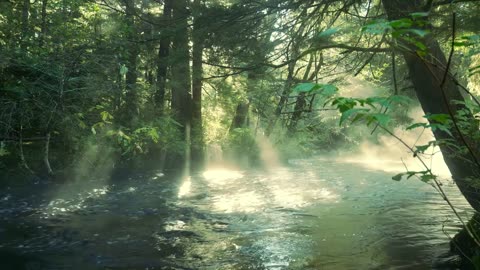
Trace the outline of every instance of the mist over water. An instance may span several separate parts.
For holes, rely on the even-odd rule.
[[[357,144],[357,150],[352,152],[346,151],[337,153],[334,158],[339,161],[358,164],[367,168],[393,173],[399,173],[409,171],[424,171],[427,169],[422,164],[404,144],[396,138],[376,128],[376,134],[371,134],[374,125],[368,128],[359,123],[357,123],[348,127],[347,133],[351,133],[353,137],[359,138],[356,134],[361,133],[363,137],[352,142]],[[365,98],[375,96],[390,96],[389,89],[380,87],[355,77],[347,77],[344,81],[344,85],[340,88],[339,95],[347,97]],[[406,144],[415,150],[415,145],[426,145],[431,141],[436,140],[429,129],[417,128],[410,130],[406,130],[406,125],[395,128],[391,131]],[[451,178],[450,172],[443,159],[442,153],[438,147],[431,147],[425,151],[425,153],[419,155],[435,175],[445,178]],[[423,117],[425,114],[416,100],[411,106],[402,109],[406,117],[410,118],[412,123],[427,123],[427,120]]]
[[[413,153],[400,141],[396,138],[388,134],[383,134],[378,136],[377,143],[367,139],[359,143],[358,152],[353,154],[339,154],[337,159],[341,161],[360,164],[369,168],[395,173],[410,171],[425,171],[426,169],[417,157],[414,157]],[[435,139],[430,130],[421,128],[417,128],[412,130],[405,130],[404,127],[394,128],[392,132],[406,144],[415,150],[415,145],[426,145]],[[438,147],[431,147],[426,150],[424,154],[419,154],[419,156],[433,173],[443,178],[450,178],[450,172],[443,159],[442,153]],[[421,108],[417,107],[409,111],[409,117],[412,118],[414,123],[421,122],[426,122]]]

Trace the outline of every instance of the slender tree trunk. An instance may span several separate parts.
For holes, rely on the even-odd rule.
[[[33,175],[35,175],[35,174],[26,161],[26,160],[23,147],[23,127],[24,126],[20,125],[19,140],[19,154],[21,165],[29,172]]]
[[[50,144],[51,134],[49,131],[46,135],[45,143],[44,148],[44,163],[47,170],[48,175],[53,175],[53,171],[50,164],[49,157],[49,152]]]
[[[410,49],[403,52],[417,96],[425,113],[428,114],[441,114],[454,115],[461,110],[467,109],[462,103],[464,99],[452,76],[449,74],[445,77],[445,81],[442,83],[444,77],[446,73],[447,60],[438,43],[430,33],[424,38],[419,40],[427,46],[427,56],[421,57],[417,54],[413,46],[401,40],[402,46]],[[480,211],[480,195],[478,187],[478,180],[480,176],[480,168],[478,161],[480,157],[478,143],[473,140],[470,134],[460,134],[456,128],[452,127],[450,130],[452,136],[443,131],[437,129],[433,132],[436,140],[441,141],[449,140],[458,147],[467,148],[470,150],[459,150],[447,144],[440,144],[440,148],[444,159],[458,187],[467,200],[476,211]],[[383,5],[390,20],[408,17],[410,13],[421,11],[421,5],[422,1],[382,0]],[[470,114],[466,116],[471,119],[472,124],[477,123],[473,116]],[[463,133],[468,131],[461,130]]]
[[[200,19],[201,13],[201,4],[200,0],[195,0],[193,4],[194,26],[192,36],[193,40],[192,55],[192,145],[191,149],[192,161],[192,167],[196,170],[203,168],[204,158],[204,144],[202,118],[202,98],[203,76],[203,70],[202,59],[204,47],[203,33],[201,27],[202,27]]]
[[[301,92],[297,97],[296,103],[295,104],[293,113],[288,127],[288,131],[289,135],[292,135],[296,130],[296,129],[298,122],[301,118],[302,114],[305,110],[306,102],[306,96],[305,92]],[[313,62],[313,54],[311,54],[303,77],[303,81],[306,81],[309,77],[310,72]]]
[[[41,48],[43,47],[47,31],[47,10],[48,0],[44,0],[42,1],[41,18],[41,31],[39,39],[39,47]]]
[[[25,0],[23,1],[22,14],[22,25],[21,42],[20,46],[23,50],[26,49],[27,45],[26,42],[29,32],[29,25],[30,5],[30,0]]]
[[[230,132],[237,128],[247,128],[249,125],[249,120],[250,100],[248,99],[238,102],[233,119],[229,130]],[[253,89],[256,85],[257,78],[259,71],[253,71],[248,73],[247,78],[247,87],[246,92],[250,93],[255,89]]]
[[[162,19],[162,24],[163,28],[161,29],[160,44],[158,55],[156,83],[157,84],[156,91],[154,97],[157,111],[162,112],[164,107],[165,100],[166,84],[166,80],[168,69],[168,61],[169,53],[171,42],[171,32],[172,22],[171,18],[172,14],[172,0],[165,0],[164,5]]]
[[[127,70],[125,82],[126,82],[125,107],[125,122],[127,126],[131,127],[135,124],[138,119],[139,112],[138,107],[138,97],[136,84],[137,82],[137,56],[139,52],[138,46],[136,42],[137,34],[135,22],[135,0],[126,0],[125,3],[126,10],[127,34]]]
[[[292,90],[293,81],[294,77],[294,72],[296,64],[297,61],[292,61],[292,62],[288,64],[288,72],[287,76],[281,96],[278,104],[277,105],[272,119],[270,120],[266,130],[265,131],[265,136],[268,137],[270,136],[276,123],[278,119],[281,115],[283,109],[288,100],[288,98]]]

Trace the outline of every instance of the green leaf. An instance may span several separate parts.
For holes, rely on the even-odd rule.
[[[408,31],[413,33],[421,37],[425,37],[429,32],[430,31],[418,29],[408,29]]]
[[[428,173],[423,175],[420,178],[420,180],[424,182],[428,182],[432,180],[435,180],[436,178],[436,176],[430,173],[429,175]]]
[[[407,18],[403,18],[403,19],[396,20],[389,22],[390,26],[396,29],[405,28],[411,27],[413,25],[413,21],[411,19]]]
[[[392,177],[392,180],[399,181],[401,181],[404,174],[405,173],[400,173]]]
[[[391,119],[388,115],[380,113],[376,113],[371,115],[377,121],[379,125],[384,126],[386,126]]]
[[[437,128],[442,131],[446,133],[452,137],[453,137],[453,135],[449,128],[444,125],[437,125]]]
[[[327,38],[338,32],[340,30],[337,28],[330,28],[322,32],[317,36],[320,38]]]
[[[343,112],[341,116],[339,125],[342,125],[343,122],[349,118],[354,114],[358,115],[359,114],[364,114],[364,113],[369,111],[369,109],[363,108],[353,108],[348,110],[344,112]]]
[[[300,83],[302,84],[298,84],[293,90],[295,92],[300,92],[298,93],[304,92],[308,92],[312,91],[321,87],[319,84],[311,83]]]
[[[107,121],[112,120],[113,118],[113,117],[110,113],[106,111],[103,111],[99,114],[101,115],[101,119],[106,122]]]
[[[428,145],[416,145],[415,147],[416,149],[415,153],[424,153],[430,146],[430,144],[426,144]]]
[[[94,127],[92,125],[91,130],[91,131],[95,136],[97,133]]]
[[[424,117],[431,121],[433,121],[437,122],[441,124],[446,124],[450,120],[450,116],[447,114],[427,114],[429,115],[425,115]]]
[[[413,172],[409,171],[405,174],[407,174],[407,179],[409,179],[417,174],[419,172]]]
[[[384,20],[375,20],[368,23],[368,24],[362,27],[361,31],[367,33],[376,35],[385,33],[387,31],[392,29],[392,27],[388,21]]]
[[[331,96],[335,94],[338,90],[339,89],[335,86],[331,84],[323,84],[321,88],[322,92],[320,93],[325,96]]]

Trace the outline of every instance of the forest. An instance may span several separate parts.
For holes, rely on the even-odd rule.
[[[480,1],[472,0],[85,0],[0,0],[0,263],[1,269],[480,269],[480,155],[480,22]]]

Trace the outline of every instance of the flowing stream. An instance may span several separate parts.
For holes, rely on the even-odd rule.
[[[0,269],[267,269],[455,269],[449,264],[457,258],[448,255],[449,240],[461,227],[451,210],[432,187],[413,178],[399,182],[391,180],[392,173],[369,169],[361,164],[345,163],[323,158],[292,160],[289,165],[265,171],[260,170],[240,171],[221,169],[211,169],[202,174],[177,180],[160,175],[141,175],[120,181],[106,181],[84,179],[79,182],[55,186],[38,184],[33,188],[3,190],[0,195]],[[467,217],[470,209],[453,184],[444,180],[444,186],[462,216]]]

